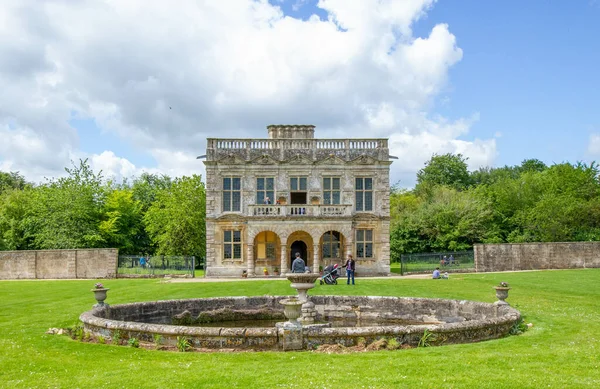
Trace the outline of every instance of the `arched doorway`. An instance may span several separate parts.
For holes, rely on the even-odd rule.
[[[288,260],[288,264],[291,270],[291,263],[295,257],[295,253],[299,252],[306,265],[312,269],[312,265],[314,260],[314,249],[312,236],[308,233],[304,231],[296,231],[289,235],[287,240]]]
[[[300,240],[296,240],[291,244],[290,249],[290,260],[289,264],[291,270],[291,265],[294,259],[295,259],[295,255],[296,253],[300,253],[301,258],[304,260],[305,264],[308,264],[308,252],[306,243]]]

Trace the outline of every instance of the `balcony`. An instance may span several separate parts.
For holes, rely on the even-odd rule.
[[[352,208],[352,204],[326,205],[299,205],[248,205],[248,216],[271,217],[336,217],[351,216]]]

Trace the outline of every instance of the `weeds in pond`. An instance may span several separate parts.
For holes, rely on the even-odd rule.
[[[132,338],[128,339],[128,345],[131,347],[135,348],[139,348],[139,340],[135,338]]]
[[[189,341],[186,337],[182,336],[178,336],[177,339],[177,349],[181,352],[186,352],[191,346],[190,342]]]

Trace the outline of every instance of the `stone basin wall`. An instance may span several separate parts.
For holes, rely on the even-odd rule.
[[[329,328],[318,325],[303,326],[300,332],[292,335],[302,337],[302,349],[312,349],[323,344],[341,344],[345,346],[354,346],[363,338],[368,343],[384,338],[395,339],[400,343],[417,346],[425,330],[431,331],[430,345],[437,345],[473,342],[503,337],[520,317],[519,312],[509,306],[458,300],[387,297],[333,296],[310,296],[317,311],[317,320],[326,320],[330,318],[345,318],[355,320],[380,320],[382,325],[371,327],[345,327]],[[124,339],[134,337],[143,341],[152,342],[154,334],[162,335],[165,345],[176,345],[178,335],[187,337],[195,348],[231,348],[265,350],[286,350],[285,343],[288,332],[282,328],[246,328],[194,327],[170,324],[178,317],[198,318],[203,317],[206,321],[221,320],[225,317],[234,317],[238,320],[282,317],[283,307],[278,302],[287,296],[263,296],[259,297],[226,297],[202,299],[177,300],[127,304],[97,309],[83,313],[80,318],[86,331],[110,339],[117,330]],[[409,320],[436,324],[406,325],[385,325],[386,320]]]

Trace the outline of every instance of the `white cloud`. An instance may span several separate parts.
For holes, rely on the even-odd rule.
[[[588,146],[587,153],[594,157],[596,157],[600,156],[600,134],[591,134],[589,140]]]
[[[304,123],[317,125],[316,136],[389,136],[404,165],[392,171],[416,172],[432,153],[460,149],[474,161],[491,161],[495,155],[495,140],[457,140],[467,136],[474,119],[447,120],[430,112],[434,100],[445,88],[449,68],[461,60],[463,53],[446,24],[436,25],[426,37],[413,38],[411,25],[426,14],[434,0],[320,0],[318,5],[330,14],[325,22],[316,17],[303,21],[284,16],[280,9],[266,1],[232,0],[214,2],[178,1],[176,6],[161,0],[107,0],[103,2],[84,2],[4,0],[0,13],[0,83],[4,86],[0,98],[0,169],[19,170],[32,180],[53,172],[58,175],[74,156],[80,155],[78,132],[67,124],[73,115],[93,119],[105,131],[109,131],[142,150],[148,150],[157,162],[156,171],[168,174],[189,174],[202,171],[202,163],[194,159],[204,152],[207,137],[265,137],[267,123]],[[88,158],[116,177],[147,169],[109,151]],[[31,151],[36,157],[25,157]],[[421,147],[417,154],[410,150]]]

